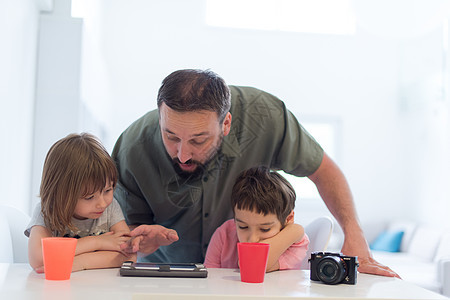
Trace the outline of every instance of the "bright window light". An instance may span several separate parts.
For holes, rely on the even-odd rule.
[[[337,122],[302,122],[302,124],[305,128],[316,140],[333,160],[336,160],[337,152],[338,131],[339,127]],[[296,192],[298,199],[312,199],[317,200],[321,199],[316,187],[313,182],[306,178],[293,176],[282,171],[278,172],[285,177],[291,184]]]
[[[71,5],[71,14],[72,18],[85,18],[87,13],[88,5],[87,0],[72,0]]]
[[[350,0],[207,0],[206,5],[206,23],[211,26],[234,28],[268,30],[276,30],[309,33],[350,35],[355,34],[356,28],[356,21],[352,5]]]

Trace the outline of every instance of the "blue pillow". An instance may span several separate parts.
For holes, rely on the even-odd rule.
[[[404,232],[402,231],[385,231],[380,234],[370,246],[371,249],[374,250],[384,251],[391,252],[399,252],[402,239]]]

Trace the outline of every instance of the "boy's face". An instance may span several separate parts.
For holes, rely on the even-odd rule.
[[[254,212],[255,211],[242,210],[235,208],[235,221],[238,238],[240,242],[250,242],[255,243],[270,238],[274,236],[280,232],[283,226],[275,214],[268,214],[266,215]]]
[[[113,182],[107,182],[105,186],[102,190],[98,191],[91,195],[88,195],[79,199],[75,208],[74,217],[81,220],[86,219],[96,219],[100,217],[108,206],[112,203],[113,199]]]

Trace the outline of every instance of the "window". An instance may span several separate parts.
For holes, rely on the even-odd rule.
[[[355,33],[356,29],[356,20],[352,5],[350,0],[207,0],[206,13],[206,23],[211,26],[234,28],[289,31],[296,32],[327,34],[343,34],[350,35]]]
[[[331,119],[327,120],[319,120],[321,119],[313,121],[302,121],[301,123],[304,127],[316,140],[334,161],[338,161],[338,144],[340,129],[340,121]],[[306,177],[297,177],[286,173],[282,171],[279,171],[292,185],[296,191],[297,197],[303,200],[317,200],[321,198],[314,183]]]

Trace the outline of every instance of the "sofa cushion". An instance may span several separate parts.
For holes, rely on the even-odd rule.
[[[416,223],[415,222],[407,221],[393,221],[393,222],[389,224],[388,229],[390,231],[402,231],[404,232],[401,243],[400,247],[400,251],[403,252],[407,252],[413,236],[417,227]]]
[[[370,248],[373,250],[385,251],[392,252],[399,252],[402,239],[404,232],[402,231],[394,231],[390,230],[388,231],[384,231],[376,238],[374,242],[370,244]]]
[[[442,259],[446,258],[450,258],[450,234],[448,233],[447,233],[443,235],[442,236],[439,243],[434,257],[434,261],[437,262]]]
[[[416,230],[410,244],[407,252],[427,261],[433,262],[440,239],[442,235],[440,231],[430,228],[423,226],[419,226]]]
[[[399,275],[404,280],[440,294],[441,290],[441,284],[438,278],[437,264],[417,257],[417,256],[408,253],[398,252],[372,251],[374,259],[383,264],[389,267]]]

